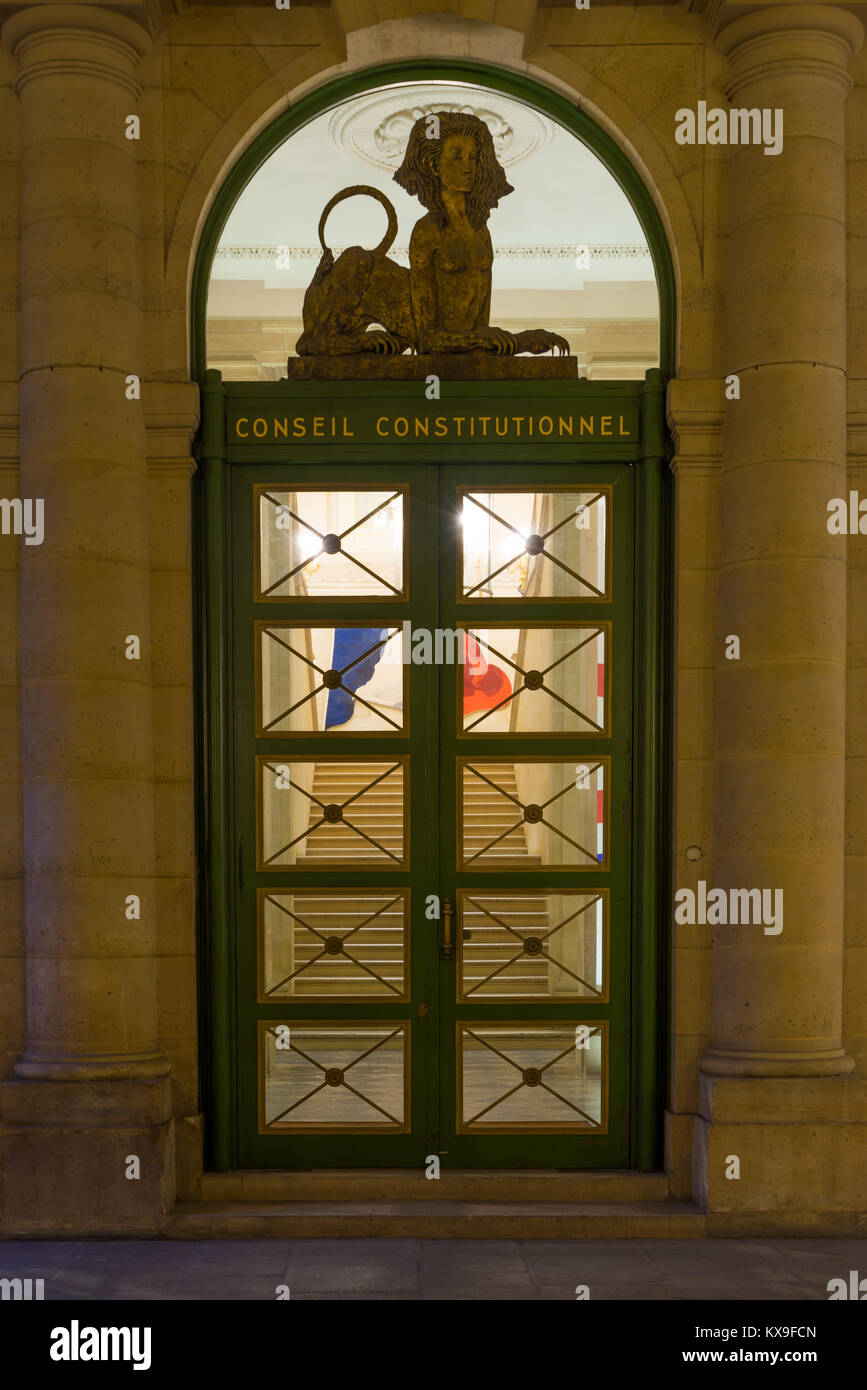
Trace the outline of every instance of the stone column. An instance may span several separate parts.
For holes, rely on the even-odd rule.
[[[784,889],[783,932],[765,935],[761,925],[716,928],[713,936],[713,1040],[703,1060],[700,1108],[706,1122],[724,1126],[721,1153],[710,1138],[698,1184],[711,1188],[710,1208],[817,1205],[804,1164],[814,1163],[821,1185],[822,1156],[790,1122],[837,1118],[830,1096],[813,1078],[843,1077],[853,1066],[841,1043],[846,613],[846,540],[827,533],[827,501],[846,495],[846,292],[844,107],[850,84],[847,68],[864,35],[858,19],[834,6],[785,4],[737,17],[716,38],[731,64],[727,96],[732,107],[783,112],[783,152],[766,155],[760,144],[730,148],[726,371],[740,376],[740,399],[726,402],[721,483],[717,653],[717,783],[713,887]],[[751,1181],[723,1181],[713,1197],[726,1149],[750,1160]],[[748,1124],[789,1124],[785,1164],[765,1161],[781,1137],[743,1131]],[[854,1207],[854,1172],[829,1202]],[[740,638],[740,660],[726,660],[723,645],[730,633]],[[761,1087],[729,1085],[723,1078],[764,1078]],[[824,1131],[830,1160],[832,1131]]]
[[[126,138],[126,117],[137,112],[137,66],[150,44],[139,25],[105,8],[63,4],[30,6],[8,20],[2,38],[16,57],[22,121],[21,312],[22,497],[45,499],[45,537],[42,545],[22,548],[23,813],[27,957],[27,1041],[13,1081],[2,1091],[7,1229],[104,1232],[156,1228],[171,1194],[168,1067],[157,1042],[152,719],[146,452],[141,400],[129,399],[128,376],[142,373],[141,275],[135,142]],[[141,1178],[127,1177],[127,1155],[140,1157]],[[140,658],[129,659],[132,637],[140,642]]]

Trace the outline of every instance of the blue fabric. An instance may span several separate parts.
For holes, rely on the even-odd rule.
[[[370,681],[385,649],[383,645],[352,666],[342,677],[343,684],[349,689],[338,688],[329,692],[326,710],[325,729],[346,723],[352,717],[355,701],[350,691],[356,691]],[[385,641],[388,629],[362,628],[336,628],[334,634],[332,668],[341,671],[359,656],[377,643]]]

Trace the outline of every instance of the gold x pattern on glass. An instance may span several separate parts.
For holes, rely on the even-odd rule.
[[[328,1068],[300,1048],[292,1041],[286,1050],[296,1053],[322,1073],[324,1079],[310,1091],[268,1121],[269,1125],[277,1124],[293,1111],[329,1086],[342,1086],[396,1125],[401,1126],[400,1120],[354,1087],[345,1079],[347,1071],[361,1062],[393,1038],[403,1034],[403,1025],[400,1025],[372,1045],[342,1068]],[[267,1026],[266,1032],[277,1038],[277,1026]]]
[[[546,950],[546,942],[602,899],[602,895],[598,894],[583,906],[546,931],[532,933],[529,929],[522,932],[511,926],[495,913],[481,901],[468,895],[463,899],[499,927],[515,938],[518,944],[514,955],[493,970],[466,990],[464,997],[468,997],[505,971],[517,961],[521,960],[525,954],[524,946],[527,936],[531,934],[533,941],[541,943],[541,953]],[[589,982],[560,962],[554,961],[555,966],[580,984],[593,995],[602,998],[602,992]]]
[[[526,822],[545,825],[547,829],[566,841],[595,864],[599,862],[596,855],[545,818],[544,811],[568,792],[575,789],[571,781],[542,804],[525,803],[466,761],[463,768],[489,786],[520,809],[522,816],[488,843],[463,860],[463,864],[467,865],[484,855]],[[593,766],[588,768],[584,780],[588,781],[590,776],[602,766],[602,762],[598,761]]]
[[[347,940],[370,925],[402,899],[400,895],[396,895],[389,901],[380,905],[376,910],[340,937],[337,947],[338,936],[321,931],[299,915],[283,905],[274,895],[269,893],[265,899],[295,922],[318,938],[323,944],[318,954],[284,977],[266,991],[268,996],[275,995],[285,985],[313,967],[322,960],[333,961],[336,956],[344,956],[357,967],[402,998],[404,992],[345,949]]]
[[[556,532],[569,523],[575,521],[575,515],[571,513],[536,538],[525,537],[518,528],[492,510],[471,493],[466,492],[464,498],[513,533],[520,542],[520,548],[505,562],[483,579],[464,591],[463,598],[468,598],[491,584],[493,580],[527,554],[546,558],[599,598],[604,598],[603,591],[552,554],[544,545]],[[599,492],[583,505],[588,509],[605,497],[605,492]],[[529,541],[534,539],[542,544],[538,548],[528,549]]]
[[[344,684],[342,679],[351,669],[380,648],[385,648],[393,638],[400,636],[400,629],[392,629],[386,638],[374,643],[345,666],[328,672],[323,670],[310,658],[279,636],[276,630],[268,626],[263,631],[278,645],[313,669],[322,679],[320,684],[294,704],[280,712],[263,727],[263,734],[269,734],[275,726],[310,700],[315,698],[322,690],[342,688],[367,709],[401,733],[402,727],[382,710],[376,708],[354,690]],[[339,679],[328,684],[324,681],[326,676]]]
[[[402,763],[396,762],[341,803],[326,803],[309,791],[293,782],[293,788],[321,809],[322,815],[313,823],[308,825],[296,836],[264,860],[264,866],[268,866],[303,839],[310,837],[323,825],[333,825],[338,823],[345,826],[398,864],[402,863],[402,859],[345,817],[346,808],[402,767]],[[262,766],[275,774],[279,779],[282,775],[280,767],[265,759]]]
[[[464,733],[470,733],[480,724],[506,706],[526,689],[543,691],[551,698],[579,717],[597,733],[604,733],[604,727],[557,693],[544,683],[544,677],[571,656],[575,655],[604,632],[600,626],[588,631],[588,636],[541,671],[532,672],[533,677],[539,678],[539,684],[527,684],[527,677],[530,673],[492,645],[487,639],[483,639],[476,630],[469,629],[469,634],[483,647],[499,659],[504,661],[524,678],[524,684],[515,685],[511,693],[494,706],[485,710],[470,724],[464,727]]]
[[[527,1068],[488,1041],[481,1033],[476,1032],[468,1025],[464,1025],[465,1034],[483,1045],[520,1073],[520,1078],[516,1084],[465,1122],[467,1129],[525,1086],[539,1086],[571,1109],[575,1111],[592,1127],[601,1128],[600,1123],[541,1079],[552,1066],[574,1051],[574,1043],[570,1042],[568,1046],[539,1068]],[[587,1039],[602,1031],[599,1025],[591,1029],[588,1024]]]
[[[334,535],[327,536],[302,518],[286,503],[280,501],[269,492],[264,490],[259,494],[277,509],[279,514],[290,516],[297,524],[318,538],[321,543],[320,550],[306,557],[289,571],[278,578],[260,593],[263,598],[269,596],[274,590],[294,577],[322,552],[337,553],[387,588],[397,597],[401,597],[401,591],[345,549],[343,543],[348,536],[401,496],[400,491],[396,491],[343,531]]]

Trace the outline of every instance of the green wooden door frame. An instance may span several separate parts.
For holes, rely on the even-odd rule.
[[[413,60],[379,66],[326,83],[291,106],[249,145],[217,194],[205,224],[194,267],[191,302],[191,365],[202,392],[202,425],[195,451],[199,466],[195,487],[194,526],[196,641],[198,906],[202,1107],[207,1117],[205,1162],[210,1170],[227,1171],[237,1164],[233,1117],[236,1105],[236,1020],[233,930],[236,835],[231,784],[233,649],[229,554],[229,487],[231,466],[241,455],[228,441],[227,402],[250,396],[278,406],[284,384],[223,383],[220,374],[206,369],[206,305],[212,260],[228,215],[249,180],[278,146],[314,117],[359,93],[410,80],[464,80],[511,96],[548,115],[586,144],[601,160],[628,197],[648,240],[656,275],[660,309],[660,368],[647,372],[645,382],[604,383],[604,393],[637,399],[640,421],[638,445],[628,460],[637,465],[635,529],[635,688],[633,738],[632,1090],[631,1167],[650,1172],[662,1165],[662,1110],[667,1089],[670,865],[672,786],[672,493],[665,422],[665,385],[675,366],[676,295],[673,265],[661,218],[645,185],[617,144],[574,104],[532,79],[475,61]],[[304,388],[313,395],[336,394],[336,384],[312,383]],[[452,383],[463,394],[473,393],[474,383]],[[259,456],[277,461],[280,451],[264,448]],[[362,463],[364,451],[352,451]]]
[[[208,1122],[208,1164],[219,1171],[237,1166],[237,1086],[236,926],[238,903],[236,865],[240,828],[234,824],[235,687],[229,491],[232,473],[280,465],[290,477],[293,462],[333,466],[339,463],[365,477],[364,465],[389,461],[455,465],[468,458],[468,445],[453,442],[405,443],[398,439],[293,444],[249,435],[248,422],[312,409],[330,414],[344,407],[362,437],[389,401],[421,412],[419,383],[223,383],[218,372],[208,371],[205,380],[196,513],[199,635],[199,773],[200,934],[204,1101]],[[515,440],[474,444],[471,457],[479,462],[521,463],[529,480],[545,463],[631,466],[635,471],[632,730],[631,1089],[630,1166],[648,1172],[660,1167],[662,1106],[666,1082],[665,1012],[667,1004],[668,945],[665,904],[669,901],[670,627],[670,541],[668,472],[665,461],[664,390],[661,373],[654,368],[643,382],[448,383],[450,391],[493,414],[497,397],[511,409],[573,410],[611,420],[614,410],[628,423],[631,439],[526,444]],[[563,610],[578,617],[578,605]],[[444,409],[435,402],[431,416]],[[244,442],[237,439],[242,421]]]

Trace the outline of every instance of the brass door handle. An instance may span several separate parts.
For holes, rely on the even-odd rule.
[[[447,959],[451,957],[454,947],[454,937],[453,926],[454,908],[450,899],[446,898],[443,902],[443,928],[442,951],[443,957]]]

